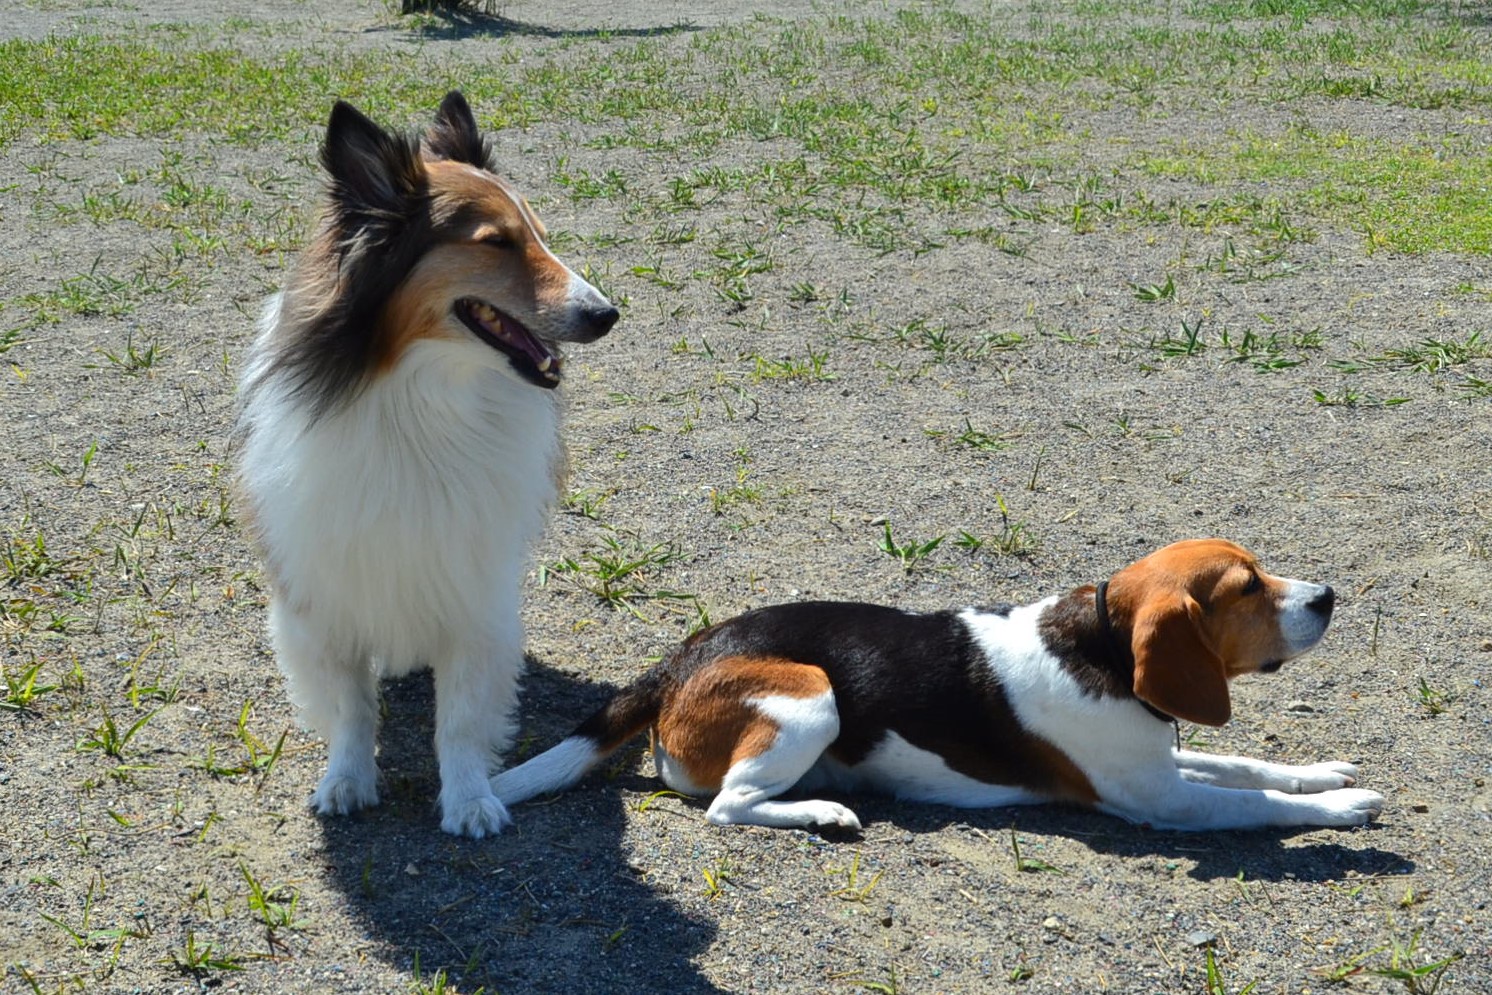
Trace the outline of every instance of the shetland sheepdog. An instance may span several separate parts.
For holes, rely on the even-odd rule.
[[[330,181],[320,228],[264,311],[241,384],[239,484],[271,587],[269,631],[279,665],[306,724],[328,743],[328,768],[308,802],[318,813],[342,815],[377,803],[378,680],[427,666],[434,671],[441,829],[474,838],[496,833],[511,820],[488,781],[512,735],[523,648],[519,593],[531,546],[544,528],[563,473],[556,388],[564,375],[559,342],[592,342],[611,330],[619,313],[602,294],[550,253],[545,229],[525,200],[494,172],[490,140],[482,136],[464,97],[452,91],[422,136],[387,132],[344,101],[332,108],[320,156]]]

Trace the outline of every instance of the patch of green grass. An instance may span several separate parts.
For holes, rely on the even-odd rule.
[[[126,728],[121,729],[110,712],[105,707],[102,711],[102,722],[87,736],[78,742],[76,749],[80,751],[88,751],[97,750],[109,757],[119,760],[125,760],[125,752],[130,742],[160,709],[150,711],[141,716]]]
[[[1312,395],[1316,402],[1322,406],[1361,407],[1392,407],[1407,403],[1412,399],[1407,397],[1397,396],[1382,398],[1365,394],[1352,386],[1344,386],[1334,393],[1330,393],[1317,389],[1312,389]]]
[[[1228,989],[1222,969],[1217,960],[1212,946],[1208,945],[1204,951],[1203,983],[1206,995],[1232,995]],[[1259,981],[1255,980],[1240,988],[1236,989],[1236,995],[1250,995],[1258,986]]]
[[[1389,349],[1380,355],[1373,357],[1373,361],[1402,368],[1414,372],[1437,372],[1446,368],[1465,364],[1474,360],[1492,357],[1492,341],[1484,340],[1480,331],[1474,331],[1462,340],[1425,339],[1408,346]]]
[[[687,559],[687,555],[673,543],[644,544],[634,536],[609,534],[602,537],[600,548],[586,551],[578,557],[561,559],[540,569],[540,585],[552,577],[565,578],[613,609],[625,611],[640,619],[651,621],[642,611],[642,604],[651,604],[667,612],[687,614],[701,627],[708,624],[709,613],[700,597],[694,593],[657,586],[653,579],[660,569]]]
[[[166,960],[180,972],[201,980],[214,973],[245,970],[246,956],[224,951],[212,942],[200,942],[193,930],[188,929],[182,945],[169,951]]]
[[[96,977],[106,978],[113,972],[127,940],[147,938],[149,934],[148,924],[143,926],[96,928],[93,921],[95,901],[105,891],[102,877],[96,874],[90,881],[83,903],[81,919],[76,926],[61,918],[39,911],[40,917],[64,933],[77,950],[106,950],[104,963],[94,969]]]
[[[604,126],[587,144],[684,157],[688,168],[663,190],[638,188],[616,166],[597,173],[557,163],[556,183],[580,200],[623,198],[645,213],[694,211],[705,198],[748,195],[782,221],[828,223],[838,235],[880,251],[934,252],[939,233],[983,239],[1020,256],[1029,237],[991,225],[919,224],[929,209],[951,215],[985,204],[1013,219],[1054,219],[1085,232],[1100,224],[1144,222],[1226,200],[1226,194],[1170,206],[1129,180],[1178,172],[1210,186],[1288,179],[1279,217],[1320,217],[1363,226],[1370,239],[1406,251],[1484,249],[1492,225],[1478,178],[1486,164],[1471,142],[1443,148],[1341,135],[1316,136],[1300,126],[1282,136],[1243,135],[1222,146],[1141,149],[1118,177],[1079,172],[1089,138],[1071,128],[1069,118],[1106,103],[1146,110],[1164,95],[1171,106],[1371,99],[1418,107],[1477,105],[1492,81],[1485,40],[1466,28],[1427,15],[1429,4],[1375,2],[1340,6],[1192,4],[1187,16],[1157,23],[1153,7],[1120,2],[1097,6],[1078,26],[1062,15],[1033,20],[1014,31],[1004,17],[937,9],[791,23],[766,19],[678,36],[545,43],[526,37],[498,47],[478,71],[456,51],[286,51],[266,56],[255,35],[111,38],[92,36],[7,41],[0,49],[0,142],[27,131],[48,138],[87,139],[101,134],[184,135],[208,127],[232,141],[260,142],[292,138],[325,119],[327,93],[336,92],[391,123],[426,119],[447,79],[460,79],[484,126],[525,128],[543,120]],[[172,188],[185,206],[229,207],[218,184],[196,180]],[[743,139],[760,147],[749,166],[696,165],[718,148]],[[111,214],[138,208],[105,200],[83,209]],[[1297,31],[1290,23],[1328,19],[1332,30]],[[733,281],[719,290],[739,299],[746,288]],[[1000,88],[1020,88],[1025,100],[1006,100]]]
[[[615,490],[600,490],[585,489],[572,492],[563,499],[563,506],[566,511],[594,521],[600,521],[601,510],[607,500],[614,495]]]
[[[1410,995],[1433,995],[1441,989],[1451,968],[1466,955],[1458,951],[1437,960],[1425,960],[1420,944],[1421,932],[1417,930],[1406,940],[1394,935],[1387,946],[1389,957],[1387,965],[1367,967],[1367,973],[1399,982]]]
[[[1016,870],[1023,873],[1034,872],[1061,874],[1066,873],[1059,868],[1041,859],[1027,856],[1022,853],[1020,840],[1013,824],[1010,829],[1010,842]]]
[[[1168,273],[1164,284],[1131,284],[1135,299],[1144,302],[1151,302],[1170,301],[1175,299],[1176,293],[1174,278]]]
[[[246,905],[265,928],[273,944],[275,935],[281,929],[297,930],[305,928],[307,922],[297,917],[300,889],[286,884],[266,884],[254,876],[245,864],[240,862],[238,866],[240,874],[247,886]]]
[[[17,672],[13,672],[0,662],[0,677],[4,683],[4,697],[0,699],[0,708],[21,712],[30,710],[41,696],[56,690],[59,685],[38,683],[41,666],[40,661],[33,661],[30,666]]]
[[[884,522],[882,536],[877,547],[884,553],[898,560],[906,574],[910,574],[921,567],[924,563],[946,538],[946,536],[938,536],[922,542],[913,541],[898,543],[893,537],[890,522]]]
[[[853,985],[857,988],[882,995],[902,995],[906,991],[902,986],[897,966],[893,963],[887,967],[883,981],[872,978],[866,978],[858,974],[846,979],[847,983]]]
[[[412,976],[407,989],[408,995],[461,995],[450,983],[446,971],[442,968],[427,976],[422,970],[419,953],[416,952],[412,969]],[[486,989],[484,985],[472,991],[469,995],[483,995]]]
[[[551,167],[550,176],[552,181],[567,192],[571,199],[580,203],[595,200],[607,200],[624,196],[628,190],[626,179],[616,169],[609,169],[604,174],[596,175],[584,169],[571,170],[568,158],[561,156]]]
[[[1492,397],[1492,381],[1473,377],[1467,377],[1464,382],[1458,385],[1459,389],[1471,397]]]
[[[750,375],[753,382],[785,380],[799,380],[810,383],[828,382],[836,379],[836,375],[828,369],[828,350],[815,350],[810,344],[803,358],[785,354],[779,358],[766,357],[759,354],[752,355],[753,367]]]
[[[1237,334],[1225,328],[1219,335],[1218,347],[1233,354],[1228,361],[1248,364],[1260,372],[1277,372],[1300,365],[1306,361],[1303,350],[1320,348],[1323,334],[1319,328],[1291,334],[1272,329],[1267,331],[1248,328]]]
[[[1492,251],[1492,193],[1482,181],[1492,163],[1483,151],[1463,143],[1370,138],[1343,131],[1321,133],[1305,126],[1295,126],[1277,134],[1244,133],[1208,147],[1185,141],[1167,149],[1146,150],[1135,156],[1135,167],[1148,175],[1180,177],[1213,185],[1241,183],[1271,185],[1275,191],[1274,226],[1284,240],[1301,237],[1286,218],[1285,209],[1334,223],[1356,227],[1366,236],[1368,250],[1383,248],[1412,253],[1435,250],[1482,254]]]
[[[717,515],[723,515],[728,508],[744,503],[760,504],[762,500],[762,492],[760,486],[748,482],[750,475],[749,466],[744,463],[737,467],[734,485],[727,488],[710,487],[709,496],[712,512]]]
[[[1000,531],[993,535],[979,535],[962,529],[954,541],[955,545],[970,552],[989,551],[999,555],[1020,557],[1032,553],[1038,547],[1038,541],[1024,522],[1012,519],[1003,495],[996,493],[995,498],[1001,521]],[[1038,467],[1033,472],[1030,489],[1034,489],[1035,477],[1039,469],[1039,460]]]
[[[1201,316],[1194,321],[1181,320],[1180,335],[1168,334],[1158,337],[1152,336],[1148,344],[1150,348],[1164,358],[1181,358],[1194,356],[1207,349],[1207,344],[1202,335],[1204,320]]]
[[[944,439],[975,450],[990,452],[1009,448],[1006,439],[973,427],[971,420],[966,417],[961,430],[956,434],[950,430],[927,429],[924,433],[933,438]]]
[[[860,867],[862,855],[861,851],[856,850],[849,866],[842,868],[828,868],[827,873],[832,877],[842,877],[843,884],[829,892],[829,896],[852,902],[867,903],[884,874],[884,870],[877,870],[868,881],[862,879]]]
[[[214,743],[208,742],[204,754],[190,761],[190,766],[200,769],[214,777],[230,777],[248,774],[260,774],[259,786],[260,790],[283,753],[289,730],[283,731],[274,745],[270,746],[249,729],[248,723],[253,707],[253,701],[244,701],[231,736],[243,748],[244,757],[233,761],[219,759]]]
[[[1444,713],[1456,697],[1455,693],[1432,686],[1424,677],[1420,677],[1417,682],[1415,693],[1417,702],[1432,716],[1437,716]]]
[[[711,867],[702,868],[701,872],[705,882],[704,894],[708,899],[713,900],[722,894],[726,885],[732,883],[737,876],[737,869],[729,857],[723,857]]]

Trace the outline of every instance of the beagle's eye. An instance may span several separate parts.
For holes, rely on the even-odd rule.
[[[1245,595],[1256,593],[1263,589],[1263,583],[1261,578],[1257,572],[1251,571],[1247,582],[1241,591]]]

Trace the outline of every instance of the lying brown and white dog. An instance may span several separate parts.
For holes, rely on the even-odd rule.
[[[1254,671],[1271,672],[1319,642],[1331,617],[1335,593],[1327,586],[1269,576],[1249,552],[1224,540],[1204,539],[1173,543],[1122,570],[1105,583],[1021,607],[918,613],[865,604],[808,602],[759,609],[696,634],[550,750],[494,778],[494,792],[506,805],[569,786],[643,728],[650,727],[659,773],[668,786],[685,794],[714,796],[706,817],[717,824],[860,827],[853,811],[829,800],[778,800],[787,791],[872,789],[908,799],[967,807],[990,807],[1056,801],[1079,803],[1159,828],[1198,830],[1303,825],[1363,825],[1382,809],[1381,795],[1354,787],[1356,768],[1341,761],[1295,766],[1174,749],[1172,718],[1219,727],[1230,717],[1229,678]]]

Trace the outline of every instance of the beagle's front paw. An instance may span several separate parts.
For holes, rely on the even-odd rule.
[[[1349,763],[1333,761],[1295,767],[1294,782],[1287,788],[1292,794],[1309,794],[1353,787],[1356,782],[1357,768]]]
[[[1376,792],[1354,788],[1344,788],[1320,793],[1316,799],[1321,816],[1320,825],[1343,827],[1366,825],[1382,812],[1384,798]]]

